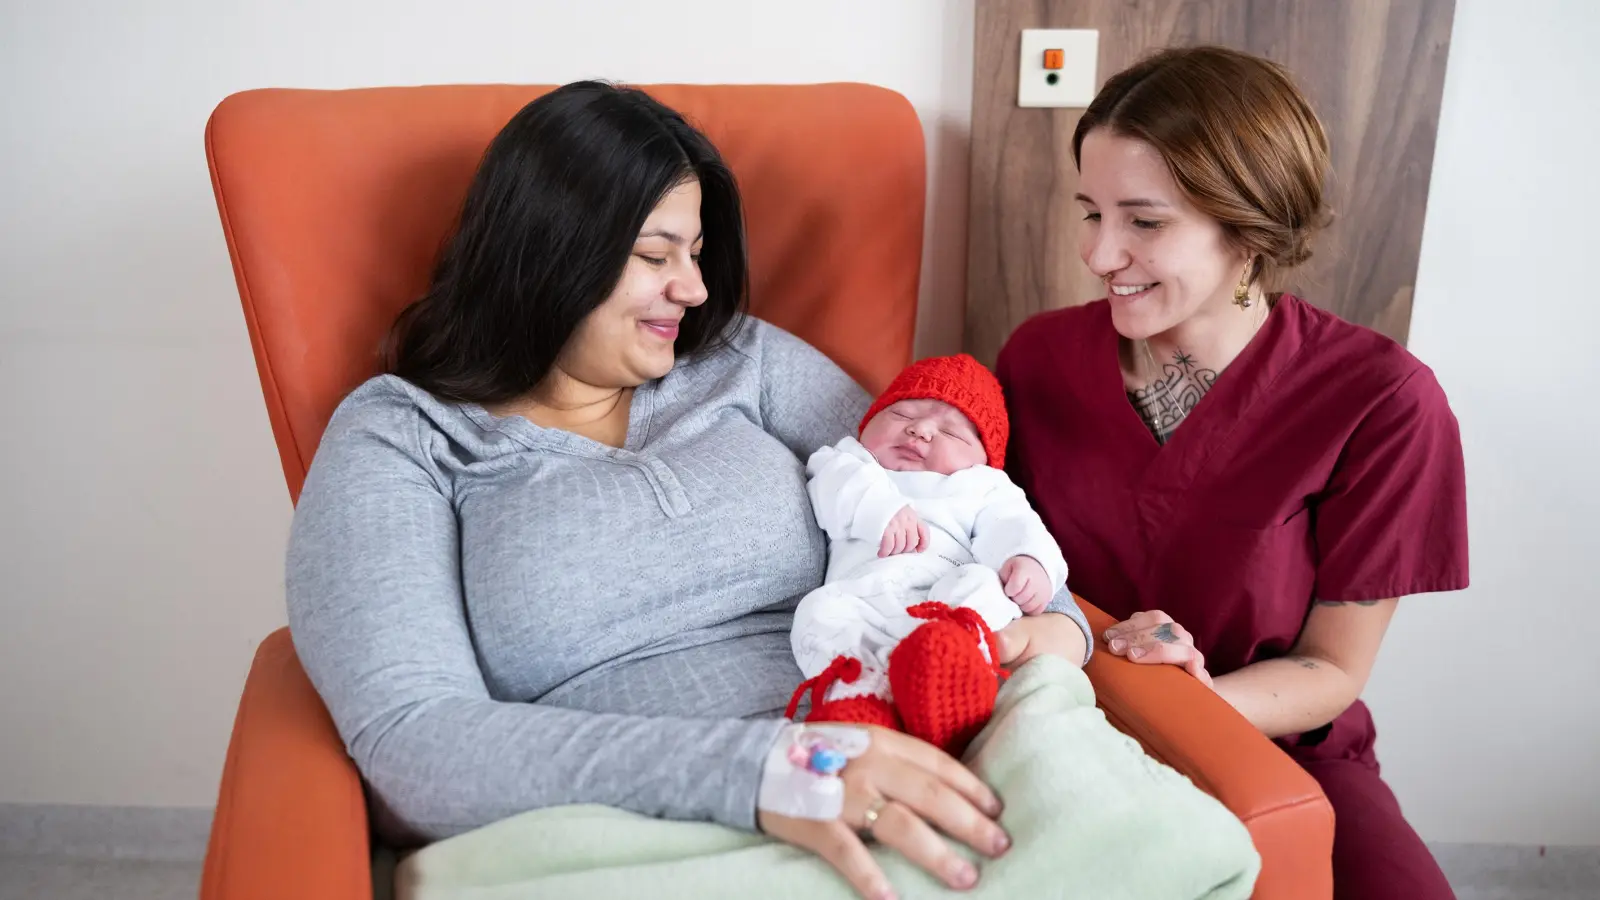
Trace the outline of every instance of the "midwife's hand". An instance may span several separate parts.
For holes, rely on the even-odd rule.
[[[840,774],[846,791],[840,819],[825,821],[786,817],[760,809],[758,825],[767,834],[816,853],[836,869],[865,899],[882,900],[896,896],[880,867],[867,850],[858,832],[865,832],[885,846],[891,847],[950,887],[964,890],[977,884],[978,870],[952,850],[940,831],[987,857],[998,857],[1010,847],[1010,840],[995,821],[1002,807],[996,795],[966,767],[933,746],[911,736],[874,726],[862,726],[870,733],[870,745],[864,755],[851,759]]]
[[[1141,664],[1168,664],[1180,666],[1208,686],[1212,686],[1212,679],[1205,667],[1204,656],[1194,645],[1192,636],[1163,611],[1155,610],[1140,612],[1106,630],[1104,636],[1110,652]]]
[[[1009,558],[1000,568],[998,575],[1006,596],[1016,603],[1025,615],[1035,615],[1043,611],[1050,601],[1049,578],[1043,566],[1031,556],[1020,555]]]
[[[880,558],[911,552],[921,552],[927,548],[929,537],[927,527],[909,504],[900,510],[890,521],[881,540],[879,554]]]

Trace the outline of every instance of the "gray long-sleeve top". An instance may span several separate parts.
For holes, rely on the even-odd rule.
[[[752,828],[761,767],[800,675],[787,637],[797,600],[823,581],[826,545],[807,498],[803,461],[816,449],[854,432],[870,399],[839,368],[800,339],[751,318],[727,349],[678,365],[664,378],[635,391],[625,447],[618,449],[516,417],[496,418],[478,406],[446,403],[395,376],[376,377],[345,398],[327,428],[296,509],[287,565],[289,619],[296,649],[368,785],[380,834],[401,845],[450,836],[529,809],[594,802],[650,815]],[[1050,609],[1082,618],[1064,591]]]

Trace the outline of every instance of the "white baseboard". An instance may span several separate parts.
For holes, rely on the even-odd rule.
[[[209,808],[119,807],[66,805],[0,804],[0,855],[103,859],[129,859],[178,862],[200,862],[204,857],[213,811]]]

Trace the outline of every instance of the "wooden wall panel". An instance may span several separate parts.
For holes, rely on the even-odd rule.
[[[1071,156],[1071,137],[1082,110],[1017,108],[1016,99],[1020,31],[1025,28],[1091,28],[1099,30],[1098,83],[1157,48],[1205,43],[1236,47],[1288,65],[1325,124],[1331,142],[1333,226],[1320,236],[1311,261],[1286,273],[1281,286],[1352,321],[1375,328],[1403,342],[1406,338],[1455,0],[978,0],[975,33],[966,349],[989,363],[1014,327],[1036,312],[1096,300],[1105,292],[1078,258],[1077,174]]]

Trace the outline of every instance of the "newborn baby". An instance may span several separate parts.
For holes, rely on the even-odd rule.
[[[818,523],[830,537],[830,553],[825,584],[804,597],[796,611],[791,644],[805,677],[787,711],[792,718],[807,688],[814,703],[807,720],[867,723],[906,731],[957,755],[990,717],[1001,671],[995,659],[993,634],[1021,615],[1040,613],[1066,581],[1067,567],[1059,548],[1021,492],[1002,471],[1009,424],[999,383],[982,364],[966,354],[920,361],[902,371],[866,413],[858,439],[848,438],[817,451],[807,463],[808,489]]]

